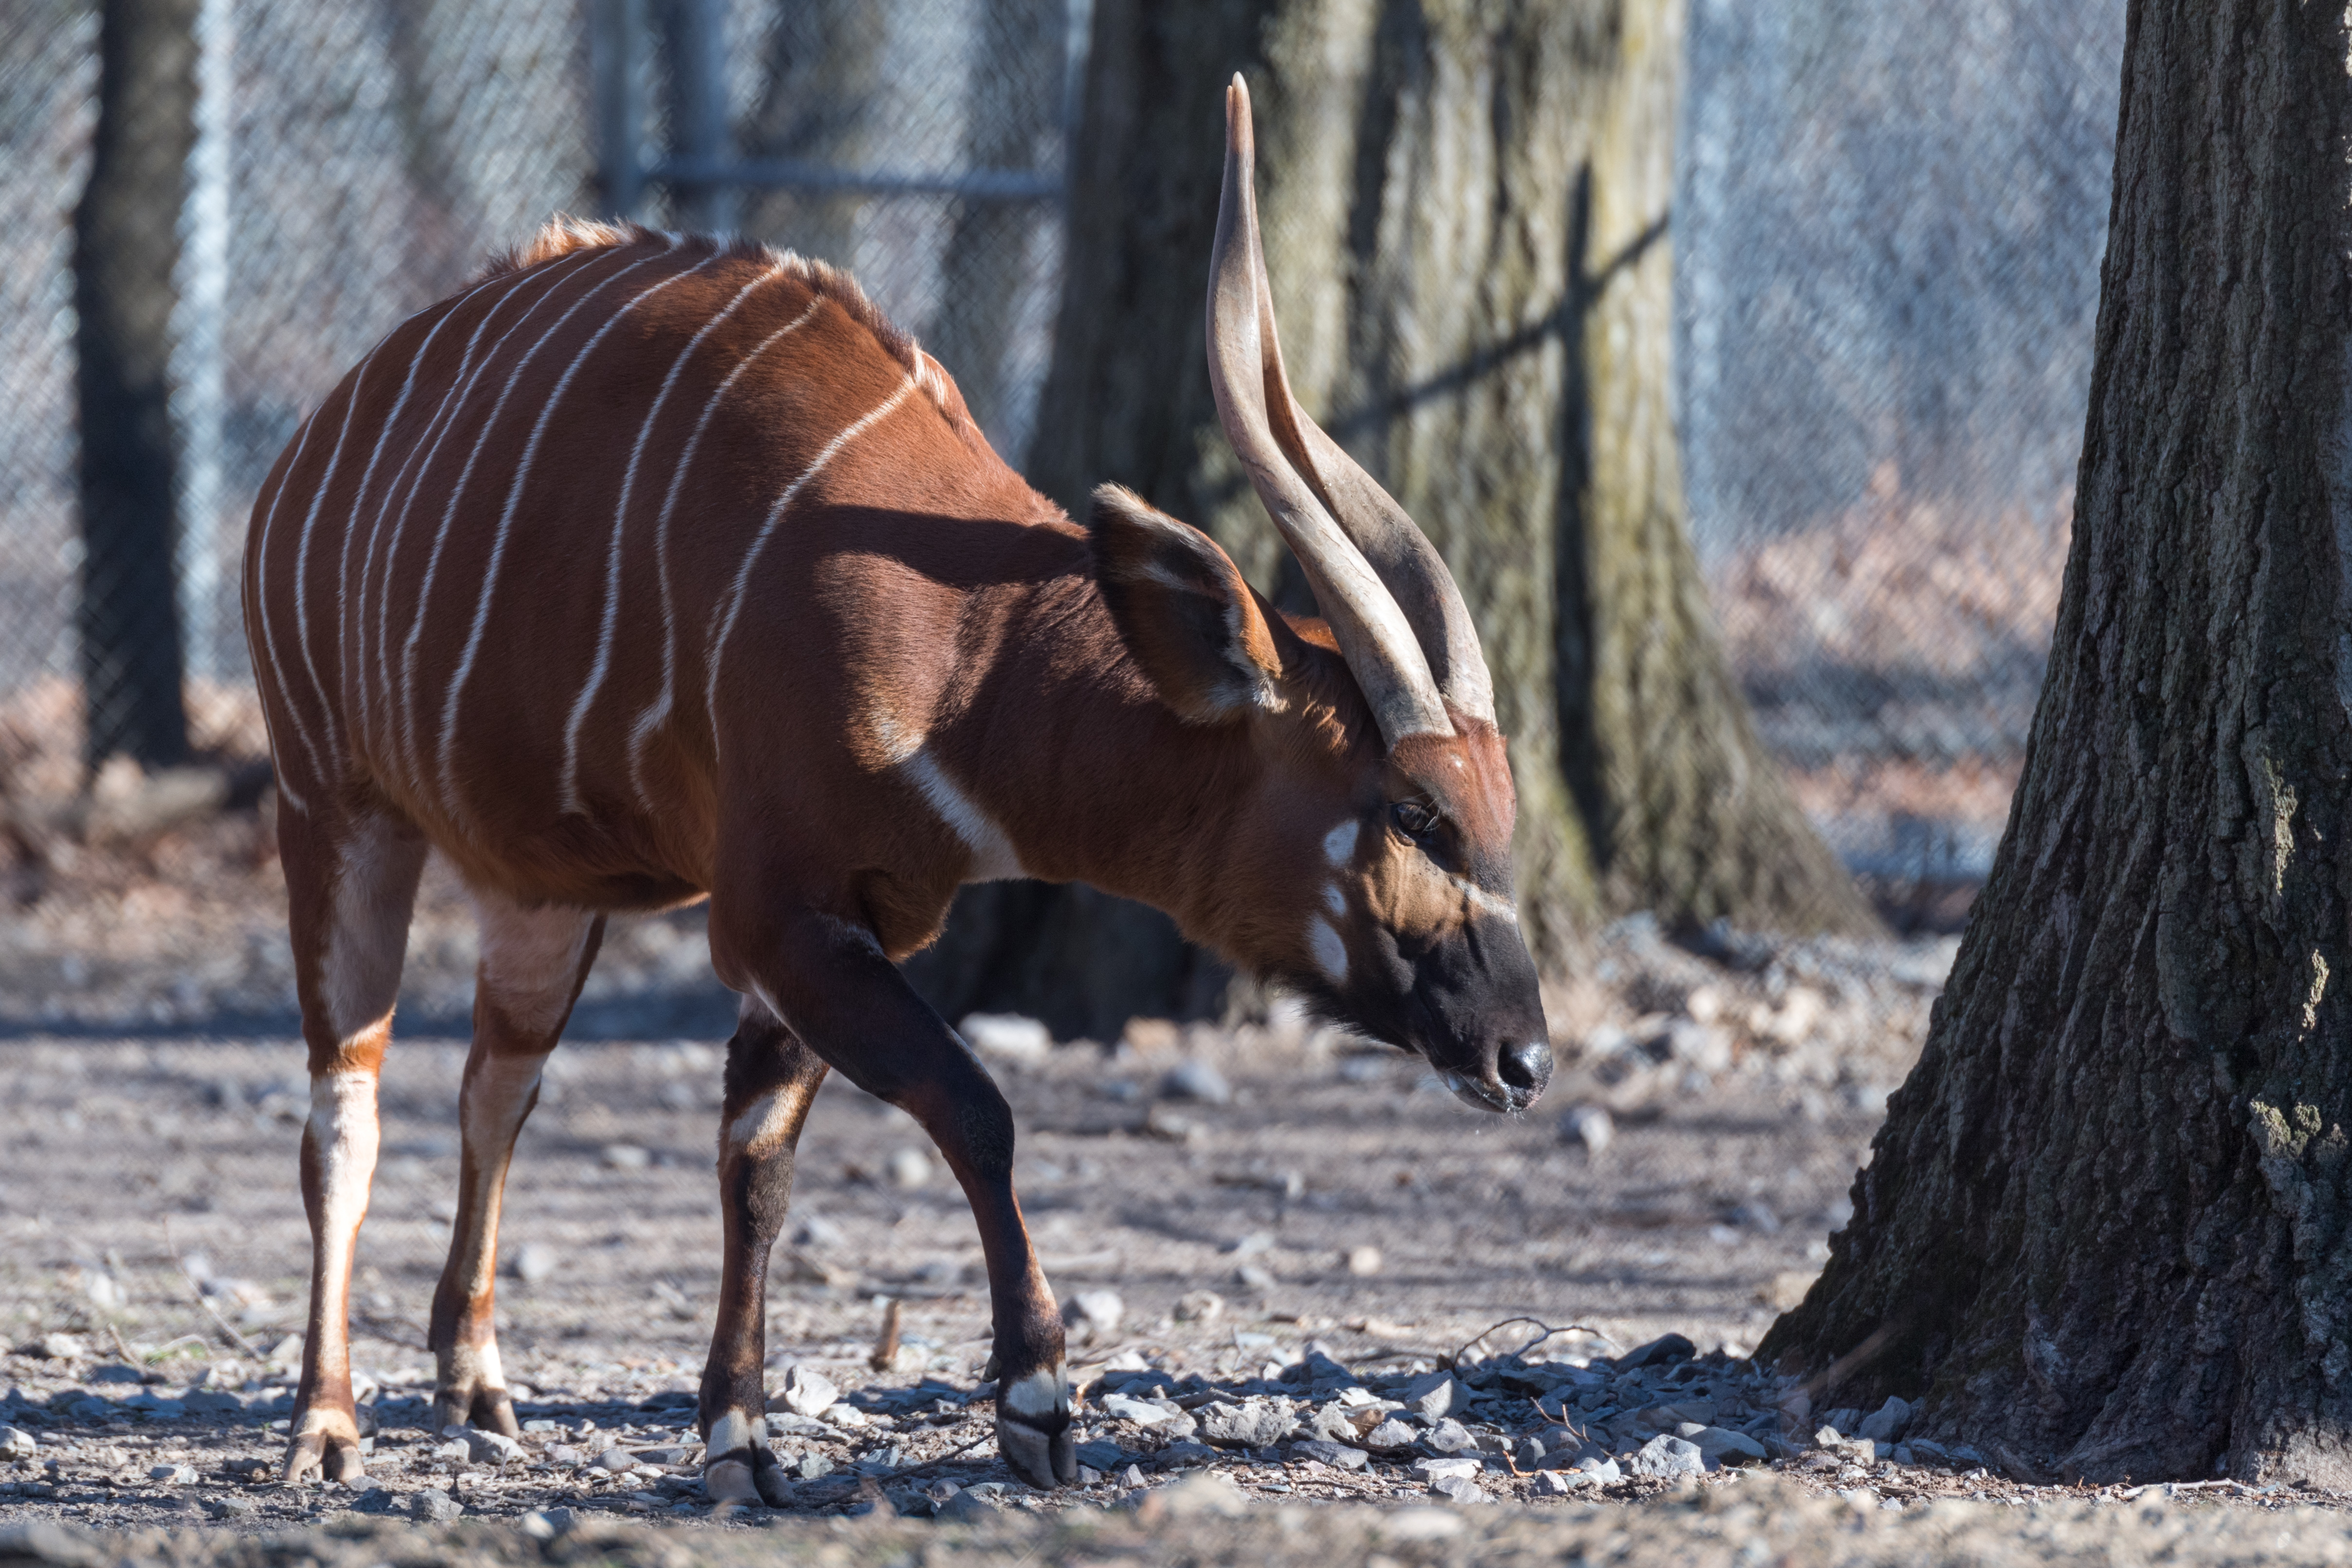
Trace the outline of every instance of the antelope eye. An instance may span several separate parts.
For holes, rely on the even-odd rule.
[[[1391,807],[1391,817],[1399,831],[1415,841],[1424,840],[1434,834],[1442,820],[1439,812],[1425,800],[1409,800],[1395,803]]]

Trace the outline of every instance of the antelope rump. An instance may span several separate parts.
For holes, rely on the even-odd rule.
[[[415,892],[428,847],[455,864],[478,903],[482,954],[463,1092],[460,1210],[431,1315],[435,1421],[517,1430],[491,1326],[499,1205],[511,1147],[612,913],[707,899],[715,971],[743,1000],[729,1050],[718,1163],[724,1227],[721,1291],[698,1409],[714,1500],[786,1500],[764,1431],[764,1280],[809,1103],[829,1068],[919,1119],[967,1194],[982,1240],[992,1303],[1000,1451],[1016,1475],[1040,1487],[1075,1479],[1061,1321],[1013,1195],[1011,1112],[976,1058],[893,966],[935,937],[960,884],[1013,876],[1083,881],[1170,911],[1190,938],[1303,994],[1329,1018],[1424,1057],[1466,1102],[1499,1112],[1531,1104],[1551,1066],[1534,968],[1517,926],[1509,856],[1515,801],[1477,637],[1448,571],[1405,513],[1295,405],[1284,377],[1255,223],[1249,104],[1238,78],[1227,96],[1227,154],[1209,302],[1211,370],[1221,422],[1326,613],[1318,621],[1275,613],[1209,537],[1108,485],[1079,528],[996,458],[945,373],[834,269],[748,244],[559,222],[465,291],[395,328],[310,416],[257,500],[244,574],[245,613],[280,788],[279,834],[313,1097],[299,1166],[314,1249],[308,1332],[285,1479],[362,1473],[346,1329],[349,1277],[377,1150],[376,1097]]]

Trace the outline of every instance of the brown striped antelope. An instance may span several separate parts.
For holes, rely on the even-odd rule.
[[[310,416],[256,502],[244,580],[246,614],[281,789],[280,838],[313,1098],[299,1167],[314,1247],[308,1334],[286,1479],[361,1474],[345,1327],[350,1274],[378,1144],[376,1095],[415,891],[428,846],[455,864],[478,902],[483,952],[463,1092],[461,1207],[432,1315],[436,1419],[516,1430],[491,1328],[498,1210],[509,1152],[611,913],[708,898],[715,970],[744,1000],[729,1051],[718,1163],[724,1227],[721,1292],[698,1410],[714,1500],[785,1501],[764,1428],[764,1280],[804,1116],[828,1068],[919,1119],[965,1191],[982,1240],[992,1301],[1001,1454],[1033,1485],[1075,1479],[1061,1322],[1013,1191],[1014,1129],[1006,1102],[964,1043],[909,988],[892,962],[933,940],[960,883],[1021,876],[1085,882],[1169,910],[1189,934],[1362,1032],[1423,1055],[1469,1104],[1501,1112],[1528,1106],[1550,1071],[1535,971],[1517,926],[1508,849],[1516,804],[1482,655],[1457,588],[1411,519],[1295,405],[1284,378],[1255,226],[1248,100],[1235,80],[1209,307],[1211,366],[1221,422],[1327,614],[1296,620],[1271,610],[1207,536],[1108,486],[1080,528],[1014,475],[984,443],[948,376],[835,270],[754,246],[559,222],[464,292],[397,327]]]

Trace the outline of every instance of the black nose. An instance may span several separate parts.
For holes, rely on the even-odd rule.
[[[1541,1093],[1551,1073],[1552,1058],[1547,1044],[1538,1039],[1506,1047],[1498,1053],[1496,1066],[1497,1075],[1505,1086],[1530,1101]]]

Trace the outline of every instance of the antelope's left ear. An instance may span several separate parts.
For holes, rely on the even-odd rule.
[[[1275,684],[1282,668],[1273,635],[1257,600],[1228,556],[1204,532],[1158,510],[1122,487],[1105,485],[1095,490],[1088,528],[1096,572],[1106,602],[1129,649],[1171,706],[1187,721],[1204,724],[1230,721],[1255,709],[1271,710],[1280,705]]]

